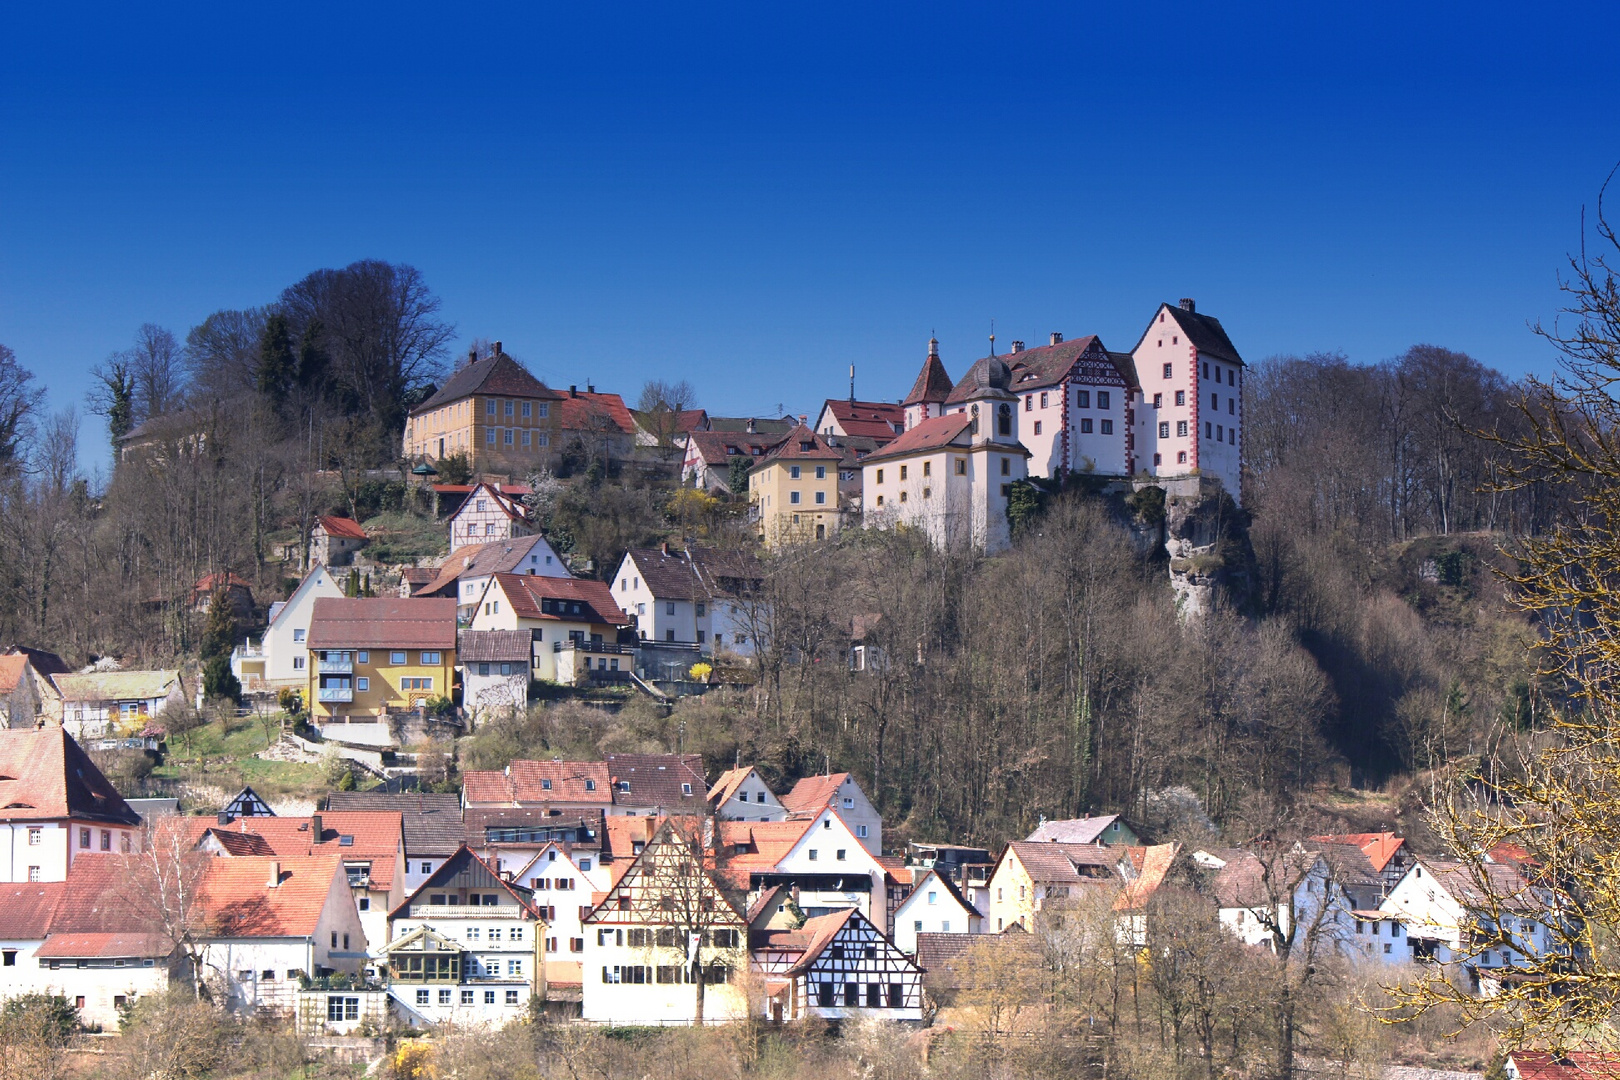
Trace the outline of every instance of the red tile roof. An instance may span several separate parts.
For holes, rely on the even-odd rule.
[[[472,770],[463,775],[464,800],[469,805],[540,805],[556,802],[580,803],[611,806],[613,799],[607,762],[515,760],[504,770]]]
[[[21,683],[25,672],[29,665],[29,657],[21,655],[15,656],[0,656],[0,694],[9,694],[15,691]]]
[[[165,934],[122,931],[71,934],[52,933],[36,952],[38,958],[74,958],[87,959],[110,958],[160,958],[168,956],[176,947]]]
[[[369,539],[359,523],[350,518],[334,516],[322,516],[318,520],[321,527],[326,531],[329,536],[347,539],[362,540]]]
[[[36,882],[32,883],[0,883],[0,940],[23,941],[43,939],[49,931],[52,915],[66,886],[64,882]]]
[[[619,626],[628,625],[630,620],[613,599],[608,583],[594,580],[500,573],[494,576],[494,583],[498,585],[519,618],[570,621]]]
[[[345,877],[341,858],[334,853],[305,857],[234,857],[209,860],[198,887],[199,903],[210,934],[217,937],[278,937],[307,938],[315,932],[335,877]],[[269,887],[271,869],[279,868],[276,887]]]
[[[605,428],[624,434],[635,434],[636,428],[634,420],[619,394],[573,391],[562,395],[562,399],[555,407],[558,429],[564,432],[599,431]]]
[[[1521,1080],[1615,1080],[1620,1077],[1620,1054],[1576,1051],[1560,1055],[1541,1052],[1515,1051],[1509,1055]]]
[[[929,354],[910,392],[904,401],[904,406],[922,403],[942,403],[949,395],[954,385],[937,353],[937,342],[931,341]]]
[[[920,423],[863,460],[865,464],[905,455],[941,449],[954,443],[971,425],[972,419],[967,413],[957,412],[931,418]]]
[[[409,649],[454,650],[456,642],[456,600],[449,598],[339,598],[323,597],[315,600],[307,644],[310,649]]]
[[[1117,898],[1114,906],[1118,910],[1135,910],[1145,905],[1164,882],[1179,851],[1180,845],[1176,843],[1126,848],[1135,876]]]
[[[904,408],[898,404],[886,402],[851,401],[847,399],[826,399],[823,412],[830,411],[846,435],[863,436],[882,442],[894,439],[904,423]]]
[[[753,771],[753,766],[741,768],[736,768],[724,771],[714,784],[710,788],[708,795],[709,802],[718,807],[730,801],[737,789]]]
[[[755,458],[761,456],[782,437],[781,432],[735,432],[695,431],[688,437],[699,455],[706,464],[712,467],[724,464],[733,457]]]
[[[462,663],[475,662],[508,662],[529,664],[532,656],[533,642],[532,632],[525,630],[490,630],[486,631],[462,630],[458,636],[458,661]]]
[[[211,833],[232,856],[311,856],[332,853],[350,862],[371,861],[370,879],[376,888],[386,890],[393,886],[395,856],[403,850],[403,825],[400,811],[336,811],[320,813],[321,833],[317,838],[312,829],[315,817],[242,817],[224,826],[207,817],[186,822],[190,833],[198,840]],[[349,837],[352,843],[344,844],[343,837]]]
[[[34,821],[69,818],[135,826],[142,822],[75,741],[60,726],[34,730],[0,729],[0,821]]]
[[[706,802],[708,787],[700,754],[607,754],[606,761],[612,783],[614,805],[641,807],[657,807],[663,812],[675,813],[694,812]],[[684,790],[683,785],[689,785],[690,791]]]
[[[1371,833],[1339,834],[1316,836],[1310,839],[1327,843],[1352,845],[1361,849],[1367,856],[1376,871],[1381,872],[1404,844],[1404,839],[1391,832]]]
[[[840,787],[849,776],[847,772],[801,778],[790,791],[781,797],[780,801],[791,812],[798,814],[808,813],[815,814],[832,805]]]
[[[809,460],[842,461],[843,451],[833,449],[823,438],[802,425],[797,425],[787,435],[772,446],[763,457],[756,462],[755,469],[779,461],[798,461]]]

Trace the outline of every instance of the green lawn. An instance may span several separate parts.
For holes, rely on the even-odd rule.
[[[285,795],[314,796],[328,791],[331,787],[319,765],[263,760],[252,756],[269,745],[264,728],[256,716],[232,719],[226,726],[212,723],[169,741],[169,753],[164,764],[154,770],[154,776],[176,779],[187,778],[227,788],[251,785],[263,796]],[[272,738],[279,738],[279,729],[272,727]]]

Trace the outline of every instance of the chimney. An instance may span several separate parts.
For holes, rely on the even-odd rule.
[[[1025,347],[1025,343],[1020,340],[1014,340],[1011,344],[1011,353],[1016,354],[1021,353]]]
[[[928,356],[936,359],[939,355],[939,344],[936,338],[931,338],[929,343]]]
[[[670,548],[667,540],[661,543],[661,551],[664,556],[670,556]]]
[[[493,343],[492,351],[492,355],[500,355],[503,351],[501,341],[498,340]]]
[[[226,825],[230,824],[232,817],[228,811],[223,810],[218,813],[217,820],[219,825]]]
[[[1054,346],[1063,342],[1063,335],[1059,332],[1051,332],[1049,344]]]
[[[1181,309],[1190,313],[1196,313],[1196,305],[1194,299],[1185,297],[1180,299],[1179,305]]]
[[[569,388],[569,393],[570,397],[578,397],[577,384],[571,384]]]
[[[747,423],[746,431],[750,434],[756,433],[755,419],[750,418]]]
[[[800,414],[798,418],[800,425],[807,425],[807,414]]]
[[[312,814],[310,824],[312,836],[312,843],[317,844],[321,842],[321,838],[323,831],[323,822],[320,814]]]
[[[266,888],[277,888],[279,885],[281,870],[281,864],[279,860],[271,860],[269,867],[269,878],[266,884]]]
[[[593,384],[587,383],[587,393],[594,394],[595,392]]]
[[[468,362],[469,364],[477,362],[478,359],[476,347],[470,347],[469,350]]]

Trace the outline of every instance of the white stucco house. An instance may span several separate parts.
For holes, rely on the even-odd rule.
[[[770,822],[785,820],[789,812],[781,801],[769,788],[753,766],[731,769],[723,773],[709,789],[709,801],[717,817],[727,820]]]
[[[911,892],[895,911],[893,937],[896,946],[909,955],[915,955],[917,950],[917,935],[923,933],[983,933],[983,919],[948,877],[930,868],[914,885]]]
[[[231,670],[246,691],[275,690],[283,688],[304,689],[308,684],[306,641],[315,600],[322,597],[342,598],[345,591],[325,565],[316,565],[303,579],[287,601],[271,604],[269,624],[258,645],[249,641],[232,649]]]

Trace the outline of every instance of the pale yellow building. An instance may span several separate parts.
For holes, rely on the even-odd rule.
[[[388,598],[320,598],[315,601],[308,636],[308,707],[314,723],[374,723],[389,713],[416,709],[433,698],[451,696],[456,662],[457,603],[454,598],[410,599]]]
[[[749,475],[750,515],[758,536],[768,547],[791,542],[827,539],[839,529],[841,521],[838,488],[838,469],[844,455],[801,423],[757,461]]]
[[[403,442],[404,455],[409,459],[432,462],[458,454],[465,454],[475,473],[494,472],[520,476],[545,462],[556,448],[559,406],[564,396],[548,388],[511,357],[501,352],[499,341],[492,356],[469,364],[454,374],[444,386],[414,410],[407,421]]]

